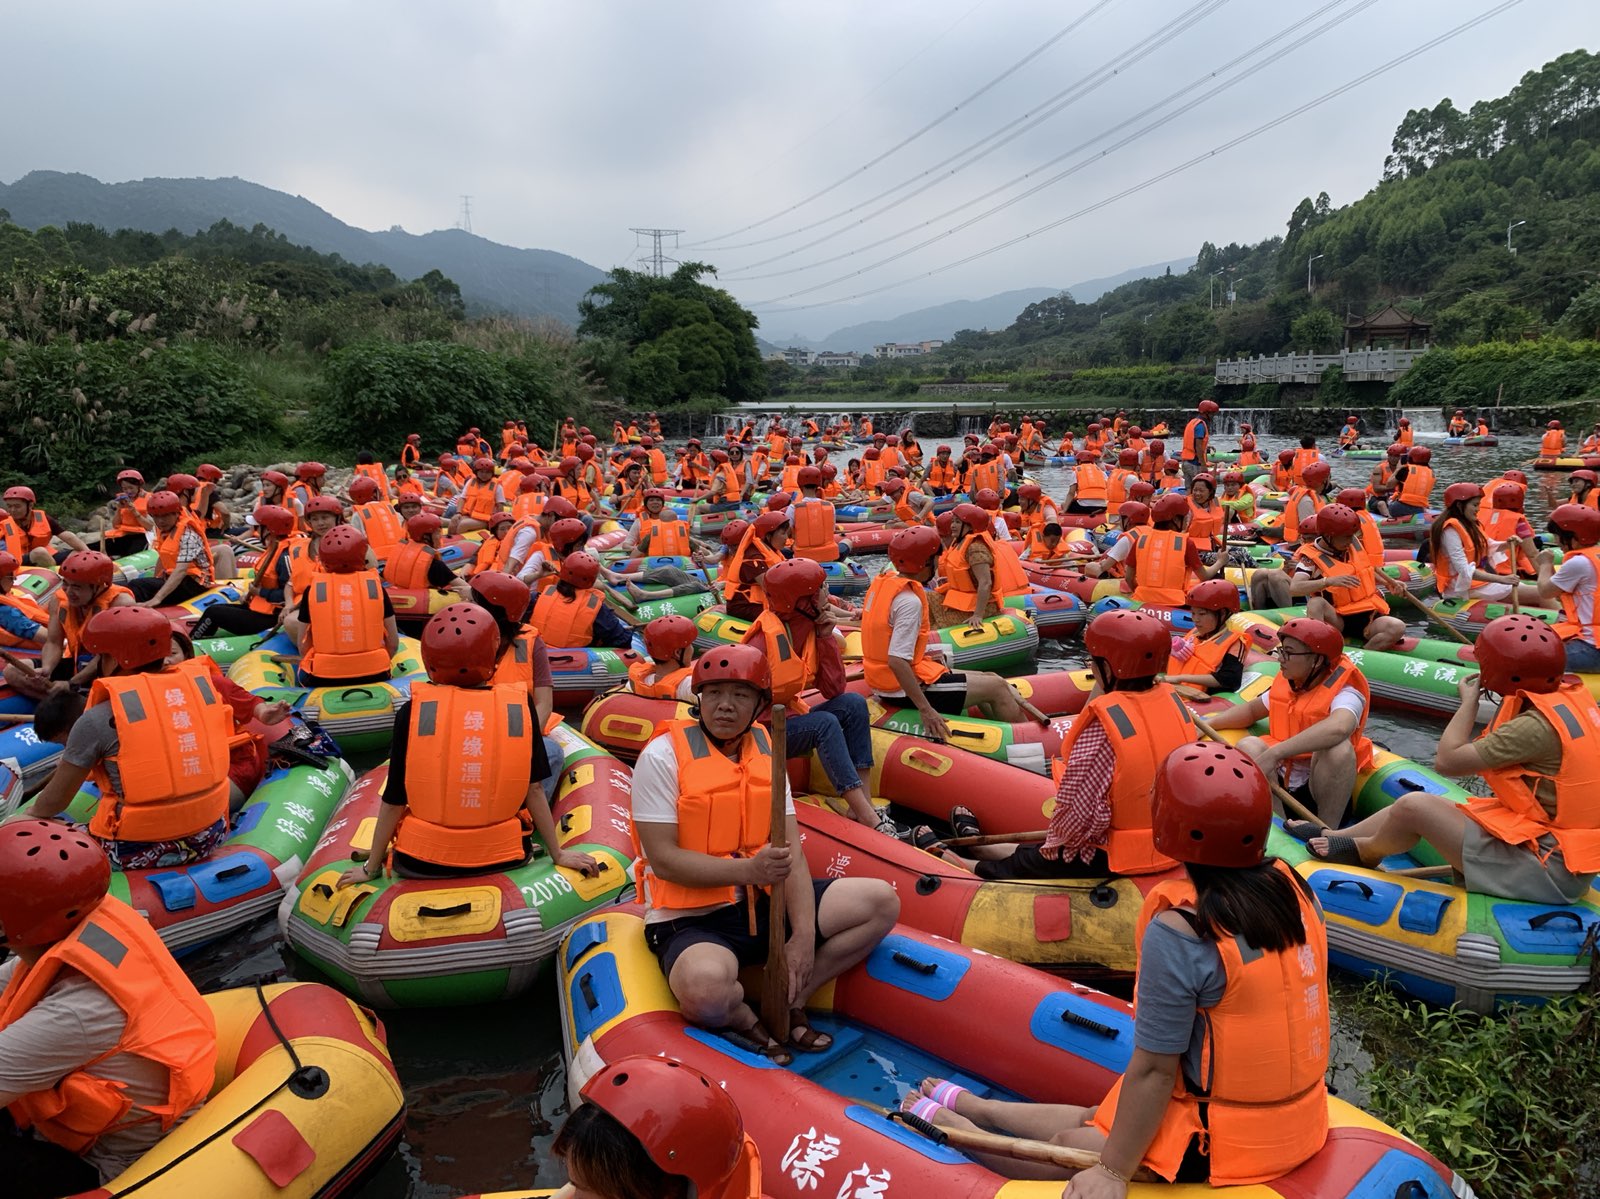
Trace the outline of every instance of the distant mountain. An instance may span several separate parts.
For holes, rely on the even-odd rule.
[[[1126,283],[1139,279],[1160,276],[1170,271],[1174,274],[1182,274],[1190,269],[1196,261],[1196,256],[1190,255],[1180,259],[1133,268],[1116,275],[1084,281],[1070,285],[1067,289],[1078,303],[1091,303],[1104,294]]]
[[[576,258],[549,250],[512,248],[455,228],[414,235],[398,227],[375,233],[346,224],[308,200],[241,179],[145,179],[108,185],[84,174],[34,170],[10,185],[0,184],[0,204],[17,224],[31,229],[77,221],[112,229],[129,228],[160,233],[172,228],[191,234],[223,219],[246,228],[263,223],[296,244],[339,255],[355,264],[380,263],[407,280],[437,269],[460,285],[469,309],[530,317],[545,316],[576,325],[578,300],[607,273]]]

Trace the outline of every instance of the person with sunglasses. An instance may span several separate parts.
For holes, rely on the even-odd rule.
[[[1349,805],[1358,772],[1373,764],[1373,745],[1363,733],[1372,702],[1367,681],[1346,653],[1341,633],[1325,622],[1300,616],[1283,623],[1278,633],[1279,672],[1267,694],[1236,704],[1210,721],[1216,729],[1245,729],[1266,717],[1270,725],[1267,735],[1246,737],[1238,744],[1270,778],[1279,780],[1287,791],[1316,809],[1323,826],[1337,827]]]

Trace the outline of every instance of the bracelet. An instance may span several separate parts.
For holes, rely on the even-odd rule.
[[[1120,1182],[1126,1186],[1129,1184],[1129,1178],[1110,1167],[1102,1160],[1096,1166],[1114,1179]]]

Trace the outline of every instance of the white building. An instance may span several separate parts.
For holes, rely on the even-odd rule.
[[[931,353],[943,346],[943,340],[928,340],[915,343],[884,343],[874,347],[874,357],[881,359],[891,359],[918,356]]]
[[[862,354],[852,351],[842,353],[825,350],[816,353],[813,357],[813,364],[819,366],[827,368],[858,367],[862,364]]]
[[[780,356],[789,366],[799,368],[808,366],[812,364],[814,356],[812,352],[806,349],[797,347],[788,347],[781,351]]]

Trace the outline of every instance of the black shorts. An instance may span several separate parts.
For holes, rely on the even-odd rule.
[[[933,684],[924,685],[923,692],[931,707],[940,715],[955,716],[964,716],[968,707],[966,675],[952,671],[942,676]],[[887,707],[902,708],[913,706],[907,696],[895,697],[878,696],[879,701]]]
[[[1368,627],[1373,619],[1381,614],[1370,610],[1346,614],[1339,614],[1342,630],[1342,636],[1347,639],[1361,641],[1366,639]]]
[[[989,880],[1017,880],[1106,877],[1111,873],[1104,851],[1096,851],[1090,862],[1082,862],[1074,855],[1069,859],[1066,855],[1054,860],[1045,857],[1037,844],[1021,844],[1009,857],[998,860],[977,860],[973,871],[978,878]]]
[[[677,958],[687,949],[702,943],[722,945],[733,953],[741,967],[760,965],[767,960],[769,944],[768,929],[768,897],[765,891],[758,894],[755,917],[757,932],[750,935],[748,907],[745,902],[734,903],[704,914],[647,924],[645,930],[646,943],[660,960],[663,974],[669,977]],[[814,902],[819,908],[824,893],[835,879],[813,879]],[[819,947],[824,940],[819,924],[816,934],[816,943]]]

